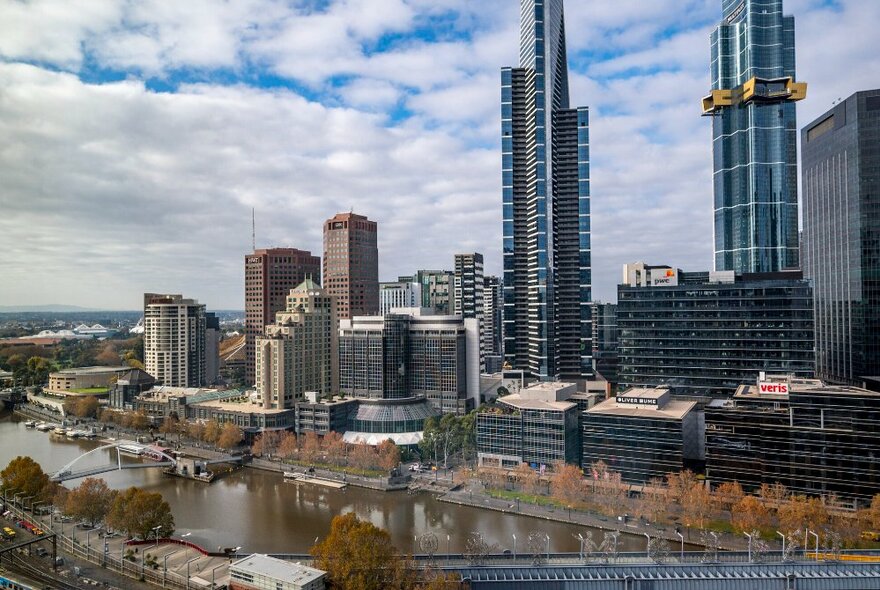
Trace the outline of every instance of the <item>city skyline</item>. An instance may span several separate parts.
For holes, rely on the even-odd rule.
[[[40,21],[23,4],[0,7],[1,126],[14,149],[0,153],[0,203],[6,212],[0,230],[9,260],[0,294],[1,304],[66,303],[111,309],[136,309],[145,291],[184,292],[214,309],[239,309],[244,298],[241,256],[250,250],[250,210],[256,208],[258,247],[281,246],[320,252],[320,219],[353,208],[381,224],[380,279],[390,280],[415,268],[446,268],[454,251],[484,252],[487,274],[500,274],[501,238],[497,71],[517,61],[518,10],[504,2],[489,3],[394,2],[380,14],[367,2],[329,5],[297,17],[274,3],[237,5],[202,15],[197,4],[169,13],[106,4],[77,14],[43,12]],[[686,2],[595,2],[566,6],[572,104],[591,105],[594,299],[612,299],[620,265],[649,255],[689,270],[711,266],[711,131],[694,106],[708,85],[708,34],[721,15],[718,0]],[[785,12],[796,16],[798,77],[811,83],[809,97],[798,105],[800,126],[827,110],[835,99],[878,85],[880,66],[871,58],[869,28],[880,16],[874,3],[786,0]],[[264,19],[274,19],[264,34],[255,29]],[[312,34],[295,35],[305,25]]]

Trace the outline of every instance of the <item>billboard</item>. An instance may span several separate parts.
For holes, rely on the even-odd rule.
[[[674,269],[652,269],[650,277],[650,286],[678,286],[678,272]]]
[[[789,385],[785,383],[758,381],[759,394],[789,394]]]

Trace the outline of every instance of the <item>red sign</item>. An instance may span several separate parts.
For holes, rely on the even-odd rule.
[[[764,394],[772,393],[781,394],[789,394],[789,387],[787,383],[775,383],[759,382],[759,393]]]

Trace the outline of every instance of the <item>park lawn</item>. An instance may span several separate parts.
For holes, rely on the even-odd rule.
[[[110,392],[108,387],[94,387],[92,388],[83,388],[71,389],[67,391],[80,394],[102,394]]]
[[[559,501],[549,497],[541,495],[528,494],[518,491],[495,489],[487,489],[486,492],[490,497],[508,500],[520,500],[521,502],[543,506],[549,506],[563,509],[567,508],[567,505]]]
[[[322,462],[307,462],[290,459],[284,459],[282,463],[307,467],[313,467],[327,470],[339,473],[351,474],[371,478],[380,478],[386,476],[385,472],[381,470],[363,469],[351,467],[344,467]]]

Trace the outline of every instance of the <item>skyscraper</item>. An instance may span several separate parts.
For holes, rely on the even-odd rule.
[[[502,68],[502,154],[504,297],[504,358],[513,368],[522,369],[543,380],[591,376],[591,324],[589,304],[591,297],[589,155],[589,110],[585,107],[569,108],[567,62],[562,0],[521,0],[521,39],[519,68]]]
[[[375,315],[379,313],[378,252],[377,243],[377,224],[365,217],[354,213],[339,213],[324,223],[323,235],[324,245],[323,275],[322,284],[327,293],[336,298],[339,319],[346,319],[361,315]]]
[[[483,293],[485,326],[483,334],[483,347],[486,355],[499,356],[502,351],[502,317],[501,302],[503,298],[501,280],[496,276],[485,276]]]
[[[722,0],[723,19],[711,35],[711,92],[703,101],[703,114],[713,116],[715,271],[731,270],[744,273],[772,272],[799,267],[796,123],[795,102],[806,97],[806,83],[795,83],[795,29],[793,16],[783,16],[782,0]]]
[[[335,301],[311,279],[307,280],[289,292],[285,311],[278,312],[274,323],[265,327],[264,335],[256,340],[257,396],[263,407],[277,409],[292,408],[296,402],[304,400],[305,391],[313,391],[325,396],[335,394],[338,390],[338,337]]]
[[[146,372],[156,379],[157,383],[173,387],[200,387],[206,385],[206,350],[205,335],[206,327],[205,306],[192,299],[187,299],[178,294],[164,294],[144,293],[144,355]]]
[[[245,290],[246,380],[248,384],[255,384],[255,339],[263,334],[265,326],[274,323],[276,313],[286,309],[286,300],[290,291],[299,285],[308,277],[318,282],[321,270],[321,259],[307,251],[290,248],[257,249],[251,254],[245,256]]]
[[[447,315],[453,313],[454,305],[454,291],[451,287],[454,283],[454,273],[444,270],[418,270],[413,276],[399,276],[397,281],[417,283],[420,287],[421,295],[421,307],[433,308],[438,315]]]
[[[484,287],[483,255],[479,253],[455,254],[454,295],[454,313],[460,315],[464,318],[474,318],[477,322],[477,336],[480,342],[479,346],[480,370],[485,372],[485,352],[483,344],[485,326],[483,293]]]
[[[880,206],[880,96],[880,89],[855,93],[805,127],[801,134],[804,202],[804,276],[813,280],[816,340],[816,370],[819,377],[828,381],[856,385],[861,384],[860,377],[880,375]]]

